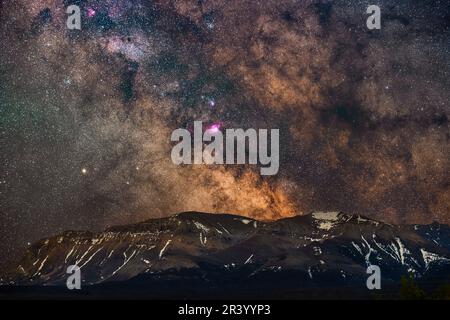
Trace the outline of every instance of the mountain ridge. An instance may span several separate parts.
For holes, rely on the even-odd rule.
[[[139,223],[110,227],[101,232],[69,231],[39,241],[30,246],[16,267],[2,278],[2,283],[12,286],[64,286],[67,278],[66,269],[69,265],[78,265],[81,269],[83,285],[92,286],[108,286],[114,283],[139,285],[136,279],[144,283],[162,281],[160,285],[177,281],[177,287],[192,281],[198,286],[229,286],[236,282],[260,286],[264,283],[271,285],[290,286],[289,278],[300,287],[343,286],[365,287],[367,266],[375,264],[381,267],[383,283],[397,283],[402,275],[410,274],[419,279],[436,278],[442,282],[447,283],[450,267],[450,227],[440,224],[395,226],[358,215],[350,215],[339,212],[318,212],[271,221],[261,221],[233,214],[212,214],[197,212],[182,212],[169,217],[145,220]]]

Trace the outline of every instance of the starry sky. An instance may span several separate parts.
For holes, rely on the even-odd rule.
[[[450,223],[450,130],[450,8],[447,1],[275,0],[0,0],[0,229],[0,259],[2,263],[17,256],[32,241],[70,229],[99,230],[112,225],[131,223],[190,210],[234,213],[261,219],[273,219],[322,210],[360,214],[391,223]],[[247,165],[174,165],[171,160],[171,132],[177,128],[190,128],[195,120],[225,128],[280,128],[280,170],[276,176],[260,176],[258,167]],[[79,4],[82,15],[82,30],[69,30],[66,26],[66,6]],[[371,3],[381,6],[382,30],[368,30],[366,9]]]

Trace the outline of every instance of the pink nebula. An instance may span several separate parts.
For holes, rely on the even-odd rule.
[[[207,131],[212,132],[210,133],[215,133],[219,131],[221,127],[221,125],[219,123],[215,123],[211,125],[207,128]]]
[[[87,11],[88,18],[89,17],[91,18],[95,16],[96,12],[93,8],[88,8]]]

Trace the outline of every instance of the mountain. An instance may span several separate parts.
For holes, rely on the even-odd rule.
[[[450,227],[440,224],[396,226],[369,219],[361,216],[348,215],[338,212],[320,212],[267,222],[234,215],[187,212],[165,218],[148,220],[137,224],[113,227],[98,233],[83,231],[68,231],[56,236],[41,240],[30,246],[18,265],[1,279],[2,285],[39,288],[45,286],[67,290],[65,286],[67,277],[66,270],[69,265],[76,265],[81,268],[82,288],[104,295],[134,295],[156,297],[212,297],[216,295],[235,298],[239,296],[296,297],[302,292],[314,292],[320,296],[325,289],[333,296],[348,291],[369,293],[366,284],[368,265],[378,265],[381,271],[382,289],[399,284],[401,275],[410,275],[427,285],[450,283]]]

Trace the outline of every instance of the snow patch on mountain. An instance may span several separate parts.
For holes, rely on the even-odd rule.
[[[253,254],[252,253],[244,263],[244,265],[249,264],[247,263],[252,263]]]
[[[317,226],[320,229],[325,230],[329,230],[335,226],[339,221],[339,212],[315,212],[313,213],[312,214],[312,218],[316,220]]]
[[[194,220],[194,224],[197,228],[197,229],[201,230],[205,232],[209,232],[210,229],[204,225],[199,222],[195,221]]]
[[[127,256],[127,252],[130,247],[128,247],[127,250],[126,250],[123,252],[124,260],[123,264],[118,267],[115,271],[113,271],[109,278],[113,276],[119,271],[133,258],[136,253],[136,250],[134,250],[132,254],[128,257]]]
[[[199,234],[200,244],[201,242],[202,246],[206,246],[207,238],[205,234],[205,237],[201,231]]]
[[[49,256],[47,255],[41,263],[38,269],[34,275],[35,276],[40,274],[40,272],[44,266]]]
[[[171,242],[172,240],[169,239],[161,250],[159,254],[159,259],[161,259],[162,258],[164,253]]]
[[[422,255],[425,265],[426,269],[427,267],[427,270],[431,263],[438,262],[450,262],[450,259],[440,256],[439,255],[435,253],[429,252],[422,248],[420,251],[421,251]]]

